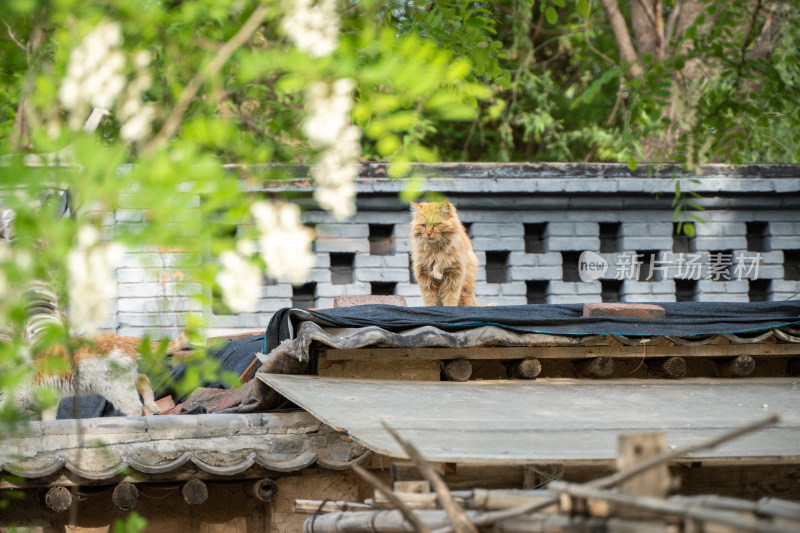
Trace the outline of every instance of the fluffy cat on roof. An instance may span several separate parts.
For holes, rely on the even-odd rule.
[[[411,256],[415,276],[421,290],[425,305],[430,306],[476,306],[475,287],[478,261],[473,249],[471,241],[457,214],[455,206],[446,200],[441,202],[412,203],[411,244]]]

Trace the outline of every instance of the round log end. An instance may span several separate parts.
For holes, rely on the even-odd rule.
[[[452,381],[463,382],[468,381],[472,373],[472,365],[469,360],[463,359],[455,359],[447,362],[443,369],[443,374],[446,380]]]
[[[609,357],[598,357],[576,363],[576,368],[578,375],[583,377],[602,378],[610,376],[614,373],[615,367],[615,363],[613,359]]]
[[[674,379],[682,378],[686,373],[686,361],[681,357],[668,357],[647,362],[650,372],[656,376]]]
[[[735,358],[718,362],[719,373],[724,377],[744,377],[749,375],[755,370],[755,361],[750,355],[740,355]]]
[[[535,358],[529,358],[515,362],[512,368],[512,377],[519,379],[535,379],[540,373],[542,368],[539,360]]]
[[[207,501],[208,497],[208,489],[205,483],[199,479],[193,479],[185,483],[181,490],[184,501],[190,505],[201,505]]]
[[[46,494],[45,501],[48,507],[55,512],[62,512],[67,510],[71,507],[73,500],[72,494],[68,488],[59,486],[50,488]]]
[[[264,478],[255,482],[253,486],[253,493],[257,499],[263,502],[270,502],[275,499],[278,489],[276,482],[269,478]]]
[[[134,508],[138,502],[138,489],[134,484],[125,482],[117,485],[112,494],[112,502],[118,507],[123,510],[129,510]]]

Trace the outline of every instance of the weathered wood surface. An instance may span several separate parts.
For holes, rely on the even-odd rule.
[[[748,355],[754,357],[787,357],[800,355],[800,344],[738,344],[672,345],[610,346],[504,346],[461,348],[445,347],[413,348],[386,348],[370,347],[355,349],[343,349],[323,348],[325,356],[329,361],[348,360],[372,360],[377,361],[411,359],[434,360],[461,359],[499,359],[503,360],[531,358],[548,359],[577,359],[603,357],[643,359],[670,357],[708,357],[715,358]]]
[[[190,505],[202,505],[208,500],[208,487],[202,480],[196,479],[192,479],[184,484],[181,490],[182,495],[185,502]]]
[[[542,379],[531,381],[511,381],[400,383],[372,380],[352,380],[286,375],[259,375],[260,379],[331,426],[346,432],[375,452],[395,457],[405,456],[379,423],[385,421],[415,444],[430,461],[519,464],[540,462],[615,459],[617,435],[627,432],[667,432],[667,445],[681,447],[703,441],[772,412],[782,416],[781,423],[696,456],[738,459],[745,457],[794,457],[800,462],[800,410],[796,409],[800,394],[796,380],[789,378],[751,378],[745,381],[694,378],[676,381]]]
[[[542,367],[539,360],[535,358],[528,358],[514,362],[511,369],[511,377],[518,379],[535,379],[541,372]]]
[[[455,359],[446,363],[442,371],[444,378],[449,381],[464,382],[469,380],[473,370],[472,365],[468,359]]]
[[[749,375],[754,371],[756,363],[751,355],[740,355],[734,358],[720,361],[717,362],[717,366],[721,376],[726,377],[745,377]]]
[[[661,377],[665,378],[674,379],[682,378],[686,373],[686,363],[684,358],[680,357],[667,357],[654,359],[648,361],[648,369],[651,374],[657,377]]]
[[[116,506],[123,510],[129,510],[134,508],[138,502],[139,492],[135,484],[125,482],[117,485],[112,492],[112,500],[115,506]]]
[[[581,360],[575,363],[576,372],[578,376],[594,378],[605,378],[611,376],[615,370],[615,364],[613,359],[609,357],[596,357],[596,358],[585,360]]]
[[[48,490],[45,496],[45,502],[50,509],[56,512],[62,512],[70,508],[73,502],[72,492],[66,487],[60,486],[53,487]]]

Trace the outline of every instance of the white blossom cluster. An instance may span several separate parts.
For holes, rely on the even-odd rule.
[[[132,61],[138,73],[132,82],[128,84],[127,73],[129,66],[128,59],[121,49],[123,38],[119,23],[105,21],[99,25],[71,52],[66,75],[59,90],[59,100],[70,113],[69,125],[74,131],[81,127],[92,109],[111,109],[119,100],[118,111],[119,119],[123,124],[119,135],[125,140],[133,142],[141,140],[150,134],[151,123],[155,116],[155,106],[142,102],[142,95],[150,86],[151,81],[146,69],[150,61],[148,52],[135,53]]]
[[[98,229],[90,225],[82,225],[78,232],[77,246],[69,252],[67,258],[69,309],[70,323],[80,335],[91,335],[97,332],[103,321],[109,317],[117,291],[115,276],[115,270],[122,260],[122,247],[114,243],[102,243]]]
[[[362,130],[351,123],[350,113],[353,103],[352,94],[354,87],[353,81],[349,79],[338,79],[331,85],[320,82],[315,83],[308,87],[306,94],[307,116],[303,123],[303,132],[315,148],[322,150],[318,163],[312,167],[312,176],[317,186],[313,195],[320,206],[331,211],[336,218],[343,219],[355,213],[355,180],[358,176],[361,151],[360,139]]]
[[[288,0],[284,2],[287,12],[282,21],[282,28],[298,49],[314,57],[319,57],[328,55],[334,51],[338,44],[339,20],[335,10],[335,0]]]
[[[261,256],[266,264],[268,274],[274,278],[295,283],[304,282],[316,259],[310,248],[315,233],[300,222],[300,209],[296,205],[284,202],[272,202],[258,201],[250,207],[260,234],[258,242]]]
[[[222,291],[224,303],[234,312],[254,312],[259,296],[259,291],[255,289],[261,285],[261,273],[259,268],[237,251],[228,250],[222,253],[220,258],[223,268],[216,276],[216,280]]]

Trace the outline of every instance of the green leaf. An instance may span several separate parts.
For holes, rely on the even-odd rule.
[[[558,14],[556,10],[552,6],[548,6],[545,11],[545,15],[547,22],[554,26],[558,21]]]
[[[631,155],[628,159],[628,166],[631,171],[635,171],[637,167],[637,163],[635,158]]]
[[[695,236],[695,228],[693,223],[683,223],[683,228],[682,228],[684,233],[687,237],[692,238]]]

